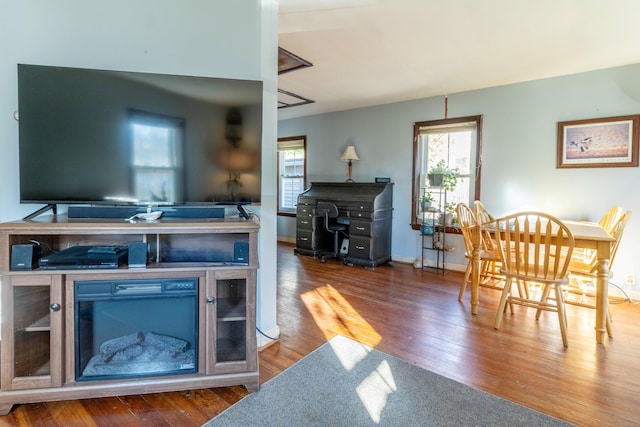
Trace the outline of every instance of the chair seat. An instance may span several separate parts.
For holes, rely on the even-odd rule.
[[[596,272],[593,264],[583,262],[578,260],[572,259],[569,265],[569,270],[570,274],[592,275],[595,277]]]
[[[331,224],[326,228],[330,231],[345,231],[347,230],[347,226],[343,224]]]
[[[535,266],[531,266],[529,270],[525,274],[524,270],[518,273],[511,273],[502,269],[501,272],[506,277],[510,277],[517,280],[521,280],[529,282],[548,283],[555,283],[561,285],[570,283],[568,276],[560,279],[554,276],[553,273],[546,271],[541,271],[535,272],[534,267]]]
[[[500,262],[501,260],[499,252],[492,250],[488,250],[480,249],[480,257],[481,261]],[[473,258],[472,254],[469,252],[465,252],[465,257],[470,260]]]

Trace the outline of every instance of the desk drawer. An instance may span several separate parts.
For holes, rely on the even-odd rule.
[[[348,256],[353,258],[364,259],[372,259],[371,246],[371,239],[369,238],[358,237],[350,236]]]
[[[297,229],[306,230],[310,231],[314,229],[313,224],[314,226],[314,218],[311,216],[297,216],[296,219],[296,225]]]
[[[296,247],[303,249],[315,250],[317,247],[317,242],[314,242],[314,233],[311,231],[305,231],[298,229],[296,235]]]
[[[350,224],[349,231],[350,236],[363,236],[372,237],[372,223],[369,221],[364,221],[352,219]]]
[[[358,219],[373,219],[375,214],[373,211],[367,211],[353,210],[353,209],[349,211],[349,217],[353,219],[353,218]]]
[[[318,250],[331,249],[333,244],[332,235],[328,233],[298,229],[296,232],[296,247],[301,249],[317,251]]]
[[[374,204],[371,202],[351,202],[344,204],[344,207],[348,208],[350,211],[355,212],[359,211],[366,212],[370,212],[374,211]]]
[[[298,204],[296,211],[296,216],[299,217],[309,217],[313,216],[314,206],[310,205],[302,205]]]

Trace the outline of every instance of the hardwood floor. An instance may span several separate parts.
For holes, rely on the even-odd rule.
[[[292,245],[280,244],[278,250],[278,320],[282,339],[260,351],[260,382],[267,381],[338,333],[345,335],[429,370],[528,407],[582,426],[623,426],[640,425],[638,409],[640,358],[640,306],[628,303],[612,305],[614,338],[601,345],[596,344],[593,331],[594,311],[569,305],[569,348],[563,348],[555,313],[545,313],[536,323],[532,309],[516,307],[513,315],[507,314],[499,331],[494,330],[493,324],[498,298],[497,290],[481,289],[479,315],[471,316],[468,291],[462,303],[456,300],[462,275],[453,271],[445,275],[413,269],[410,265],[395,263],[370,270],[346,265],[331,259],[324,264],[317,259],[294,255]],[[247,394],[243,387],[222,388],[58,402],[17,405],[9,415],[0,417],[0,426],[199,426]]]

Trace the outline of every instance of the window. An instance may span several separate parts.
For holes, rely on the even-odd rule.
[[[300,136],[296,137],[278,138],[278,214],[283,215],[295,215],[298,195],[306,188],[306,136]]]
[[[455,190],[446,194],[446,204],[451,208],[461,202],[469,204],[480,197],[481,145],[481,116],[472,116],[460,118],[420,122],[414,123],[414,141],[413,145],[414,165],[413,193],[412,202],[412,228],[418,229],[422,219],[419,203],[420,198],[429,192],[429,186],[427,175],[430,169],[442,161],[450,168],[459,170],[460,176]]]
[[[148,113],[132,112],[129,119],[131,141],[132,173],[134,192],[138,202],[150,203],[175,202],[182,200],[182,155],[183,121],[179,119],[161,116]]]

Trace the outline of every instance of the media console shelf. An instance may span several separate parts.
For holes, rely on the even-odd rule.
[[[63,215],[53,215],[0,224],[0,255],[2,330],[0,370],[0,414],[7,414],[14,404],[34,402],[160,392],[235,385],[243,385],[250,391],[258,390],[259,380],[256,335],[256,281],[258,265],[257,243],[259,226],[253,220],[231,219],[172,219],[132,223],[114,219],[70,219]],[[12,245],[40,243],[43,255],[77,245],[127,245],[134,242],[147,242],[149,258],[146,268],[86,269],[11,271]],[[114,360],[115,372],[103,371]]]

